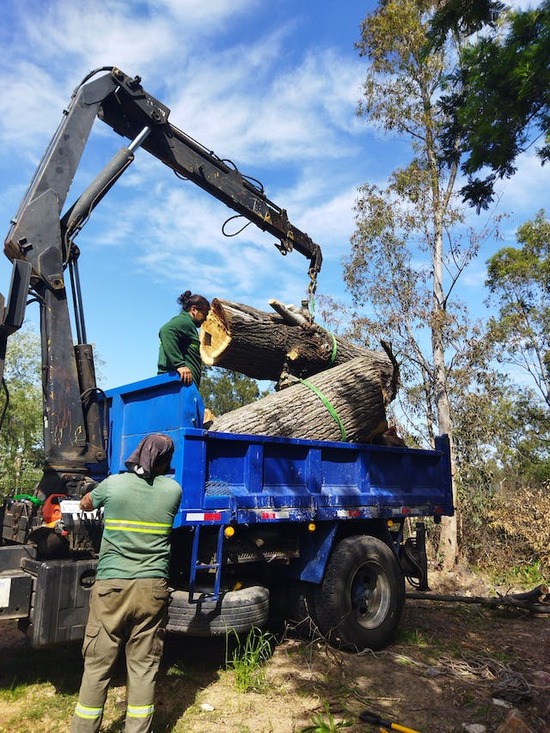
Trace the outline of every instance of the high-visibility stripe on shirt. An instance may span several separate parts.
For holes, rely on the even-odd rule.
[[[119,519],[107,518],[105,520],[105,529],[110,530],[130,532],[134,532],[151,533],[165,535],[169,534],[172,528],[172,524]]]
[[[86,706],[79,702],[78,702],[75,709],[75,714],[79,717],[85,719],[91,720],[98,719],[102,715],[103,707],[90,707]]]
[[[149,705],[141,706],[127,705],[127,717],[144,718],[150,716],[154,713],[154,705],[153,704]]]

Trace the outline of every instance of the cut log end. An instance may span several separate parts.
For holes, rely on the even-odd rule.
[[[211,310],[201,326],[199,334],[200,348],[200,353],[203,363],[208,366],[212,366],[216,365],[218,357],[226,351],[232,339],[231,335],[226,326],[216,313]]]

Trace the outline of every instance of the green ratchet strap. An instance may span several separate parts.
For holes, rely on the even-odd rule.
[[[299,379],[300,383],[304,385],[317,395],[327,409],[330,414],[336,422],[340,429],[341,437],[341,441],[347,441],[347,435],[344,426],[335,409],[319,389],[309,381],[304,379]]]
[[[333,346],[331,355],[329,361],[332,366],[335,362],[337,354],[338,348],[337,342],[335,337],[333,333],[329,332],[332,339],[332,342]]]

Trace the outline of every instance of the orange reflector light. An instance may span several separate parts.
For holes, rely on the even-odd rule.
[[[227,538],[234,536],[235,532],[235,531],[234,527],[230,526],[227,526],[224,530],[224,536]]]
[[[313,532],[316,530],[316,524],[312,522],[308,524],[308,531]]]

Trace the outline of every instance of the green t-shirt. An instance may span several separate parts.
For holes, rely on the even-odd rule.
[[[176,370],[179,366],[186,366],[191,370],[194,384],[198,387],[200,383],[202,366],[200,354],[200,343],[196,325],[188,312],[183,311],[161,327],[159,334],[160,341],[158,363],[158,372],[163,373]]]
[[[94,508],[104,508],[104,529],[100,549],[97,574],[97,579],[168,578],[170,547],[170,534],[175,516],[180,504],[182,492],[181,486],[173,479],[167,476],[158,476],[148,481],[130,472],[110,476],[92,490],[91,495]]]

